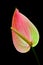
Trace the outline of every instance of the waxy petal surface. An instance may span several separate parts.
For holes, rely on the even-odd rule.
[[[31,42],[32,42],[32,44],[33,47],[36,46],[39,40],[39,36],[38,32],[36,28],[33,24],[32,22],[31,24],[31,22],[28,18],[18,11],[18,9],[16,9],[13,15],[12,22],[12,27],[14,28],[24,36],[26,37],[26,39],[30,41]],[[13,31],[12,32],[12,37],[13,43],[17,51],[22,52],[20,53],[25,53],[29,51],[31,47],[29,46],[31,45],[27,44],[28,43],[21,38]],[[31,43],[30,43],[30,44],[31,44]]]

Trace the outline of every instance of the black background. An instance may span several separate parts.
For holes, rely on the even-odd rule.
[[[25,0],[23,1],[19,0],[21,1],[16,0],[18,1],[14,0],[15,1],[11,0],[13,1],[8,0],[4,1],[6,0],[1,1],[3,0],[0,0],[0,55],[1,61],[6,60],[3,62],[5,62],[9,63],[8,62],[16,64],[14,65],[18,64],[20,64],[24,65],[22,64],[31,65],[38,65],[33,52],[32,51],[31,49],[29,52],[28,52],[24,54],[22,54],[16,51],[16,50],[13,45],[11,33],[10,27],[11,27],[12,18],[15,8],[18,8],[20,12],[27,16],[35,25],[38,29],[39,31],[40,37],[39,44],[34,48],[39,58],[40,64],[43,65],[43,60],[42,62],[43,56],[43,20],[42,19],[43,15],[42,12],[43,14],[42,7],[42,2],[40,1],[35,1],[31,0],[31,1],[26,0],[25,2]],[[14,62],[12,62],[12,61],[13,61]]]

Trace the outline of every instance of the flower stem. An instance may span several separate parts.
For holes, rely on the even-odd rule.
[[[32,50],[34,54],[37,61],[38,65],[40,65],[40,63],[37,55],[34,48],[32,46]]]

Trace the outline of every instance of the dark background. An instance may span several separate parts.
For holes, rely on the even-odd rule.
[[[43,57],[43,22],[42,17],[43,19],[43,15],[42,12],[43,14],[42,7],[43,9],[42,2],[40,1],[35,1],[31,0],[31,1],[26,0],[25,2],[25,0],[23,1],[19,0],[21,1],[16,0],[18,1],[14,0],[15,1],[11,0],[13,1],[7,0],[0,0],[0,55],[1,61],[0,62],[4,60],[6,61],[3,61],[9,63],[7,62],[14,63],[16,65],[16,64],[20,64],[24,65],[22,64],[26,65],[24,64],[29,65],[38,65],[33,52],[32,51],[31,49],[29,52],[28,52],[24,54],[22,54],[16,51],[16,49],[14,48],[12,40],[10,27],[11,27],[12,18],[15,8],[18,8],[20,12],[27,16],[35,25],[39,31],[40,37],[39,44],[34,48],[39,58],[40,64],[43,65],[43,59],[42,61]],[[14,62],[12,62],[12,61],[13,61]]]

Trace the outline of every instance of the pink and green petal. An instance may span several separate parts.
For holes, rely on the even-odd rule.
[[[33,47],[37,45],[39,40],[39,34],[37,29],[33,24],[32,22],[31,24],[31,22],[28,18],[18,11],[18,9],[16,9],[13,15],[12,22],[12,28],[16,29],[17,31],[17,32],[12,31],[12,37],[13,43],[17,51],[22,52],[20,53],[25,53],[29,51],[31,47],[30,45],[31,45],[30,41],[31,43],[32,41],[32,47]],[[19,36],[18,32],[21,34]],[[27,42],[28,40],[29,42],[29,43]],[[22,33],[22,36],[20,36],[21,35]],[[23,38],[23,36],[24,36],[24,37]]]

